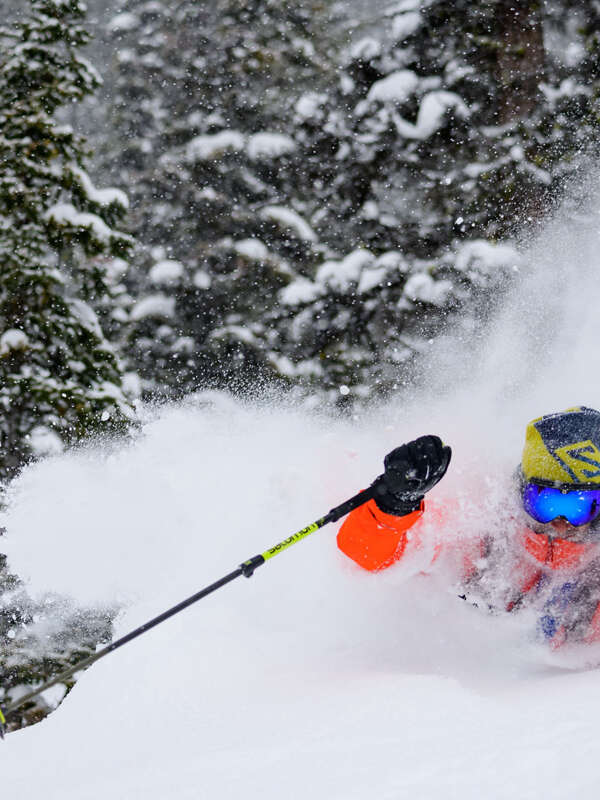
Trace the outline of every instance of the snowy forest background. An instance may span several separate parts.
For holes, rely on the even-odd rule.
[[[282,393],[294,403],[346,411],[418,384],[429,353],[448,332],[474,338],[490,323],[496,305],[523,268],[518,248],[561,200],[575,173],[597,152],[599,119],[600,2],[484,0],[478,3],[436,0],[364,3],[353,0],[127,0],[91,0],[87,8],[78,0],[2,0],[0,83],[0,478],[6,486],[24,464],[97,436],[121,437],[135,434],[139,402],[175,400],[202,389],[227,390],[245,398]],[[0,602],[0,702],[85,655],[111,636],[111,612],[77,608],[64,625],[52,626],[61,597],[49,597],[42,606],[28,599],[20,580],[3,569]],[[43,700],[11,721],[13,728],[39,720],[52,706]]]

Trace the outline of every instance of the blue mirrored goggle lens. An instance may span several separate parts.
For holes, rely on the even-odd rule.
[[[525,511],[536,520],[541,523],[550,522],[558,517],[563,517],[572,525],[577,527],[588,523],[600,514],[600,490],[586,490],[582,491],[574,490],[563,492],[559,489],[530,484],[525,485],[523,492],[523,503]]]

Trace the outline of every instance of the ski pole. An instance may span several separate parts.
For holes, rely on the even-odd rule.
[[[3,709],[0,708],[0,738],[4,738],[6,723],[6,715],[10,713],[58,683],[63,683],[76,673],[92,664],[205,597],[241,576],[251,577],[256,569],[278,554],[292,546],[329,523],[336,521],[374,497],[381,485],[383,476],[379,476],[367,490],[361,492],[329,511],[326,515],[275,545],[266,551],[243,562],[238,568],[174,606],[52,678],[39,687],[14,700]]]

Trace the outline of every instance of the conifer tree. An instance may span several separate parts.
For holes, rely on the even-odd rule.
[[[556,203],[581,151],[598,140],[598,12],[595,2],[548,2],[405,0],[390,6],[379,21],[371,19],[371,36],[353,41],[338,66],[330,32],[342,38],[327,3],[323,19],[309,2],[219,0],[213,4],[127,1],[111,26],[120,48],[117,105],[130,136],[111,158],[122,185],[135,184],[133,228],[146,245],[129,276],[131,299],[127,348],[148,389],[175,395],[201,385],[231,385],[232,381],[276,376],[329,391],[346,382],[367,398],[408,379],[428,341],[469,313],[483,325],[510,280],[518,256],[510,242]]]
[[[353,42],[346,55],[338,83],[326,92],[309,92],[296,105],[299,125],[294,137],[306,168],[297,174],[308,202],[308,219],[320,240],[336,250],[343,241],[350,250],[323,264],[315,263],[313,274],[284,288],[279,297],[292,316],[291,324],[277,326],[283,337],[278,346],[295,363],[304,363],[319,385],[354,384],[357,392],[370,397],[414,375],[415,357],[435,333],[459,322],[455,312],[469,313],[485,323],[495,299],[502,295],[517,257],[507,242],[532,225],[561,198],[564,181],[576,165],[576,156],[597,141],[599,76],[592,66],[597,55],[597,11],[594,4],[582,4],[576,23],[570,3],[450,2],[442,0],[392,4],[385,19],[369,37]]]
[[[7,481],[27,460],[100,432],[122,432],[129,427],[133,412],[121,389],[121,366],[92,309],[111,305],[112,291],[105,272],[106,261],[128,253],[132,240],[114,227],[127,208],[127,197],[119,190],[98,190],[85,170],[86,152],[83,139],[62,120],[67,110],[97,88],[101,79],[79,52],[88,39],[84,26],[84,5],[78,0],[33,0],[12,26],[1,28],[2,52],[0,63],[0,402],[0,479]],[[73,608],[55,595],[35,603],[0,555],[1,612],[0,617],[0,685],[4,704],[27,686],[39,682],[86,655],[111,635],[111,613]],[[12,728],[31,723],[43,717],[59,701],[41,698],[9,719]]]
[[[143,374],[147,390],[173,396],[201,386],[225,386],[278,374],[269,343],[272,333],[265,321],[278,291],[320,253],[316,238],[302,217],[302,201],[294,195],[294,174],[298,164],[291,132],[293,115],[289,94],[322,80],[327,68],[312,41],[319,23],[318,2],[283,3],[278,0],[222,0],[208,5],[187,0],[174,4],[129,0],[109,27],[119,45],[119,76],[114,97],[118,118],[128,136],[124,149],[109,159],[120,170],[113,177],[134,187],[132,216],[135,233],[147,248],[139,254],[127,281],[134,298],[126,348],[136,368]]]
[[[101,80],[91,65],[78,52],[89,38],[81,24],[85,8],[79,0],[31,0],[29,10],[13,26],[1,29],[4,56],[0,68],[0,407],[0,477],[7,478],[36,453],[48,451],[98,432],[126,430],[132,411],[122,392],[120,363],[101,329],[92,307],[108,292],[103,257],[127,253],[132,240],[113,227],[126,210],[128,198],[119,190],[97,190],[84,168],[85,152],[83,139],[59,119],[59,112],[94,91]]]

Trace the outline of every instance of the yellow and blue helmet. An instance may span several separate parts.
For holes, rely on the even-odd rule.
[[[530,422],[526,429],[526,436],[521,465],[521,479],[526,482],[566,489],[600,489],[600,412],[583,406],[579,406],[563,411],[543,416]]]

